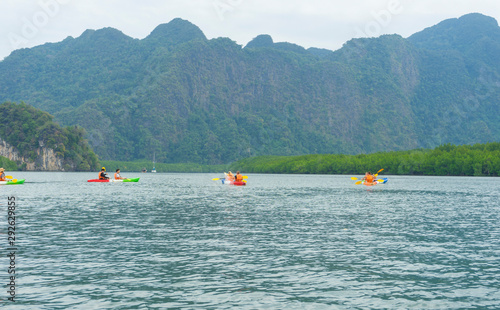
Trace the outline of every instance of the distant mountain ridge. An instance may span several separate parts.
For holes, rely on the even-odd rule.
[[[226,38],[208,40],[200,29],[188,21],[175,19],[154,29],[149,36],[141,40],[131,38],[113,28],[86,31],[79,37],[14,52],[0,63],[0,101],[25,102],[50,113],[63,125],[79,125],[86,129],[91,146],[102,159],[131,160],[149,158],[154,151],[158,162],[226,163],[253,155],[292,155],[318,153],[359,153],[433,147],[445,143],[464,144],[500,141],[500,29],[495,19],[479,14],[469,14],[460,18],[447,20],[405,39],[397,35],[387,35],[370,39],[353,39],[336,51],[312,48],[306,49],[291,43],[275,43],[269,35],[260,35],[243,47]]]

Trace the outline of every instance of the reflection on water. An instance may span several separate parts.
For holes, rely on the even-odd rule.
[[[228,309],[284,308],[288,309],[405,308],[472,308],[495,309],[500,303],[500,275],[499,180],[487,178],[390,177],[389,184],[375,187],[355,186],[348,176],[250,175],[247,187],[226,186],[210,179],[221,176],[208,174],[127,174],[123,176],[142,177],[139,183],[106,184],[86,183],[95,174],[81,173],[18,173],[28,180],[23,186],[0,187],[4,195],[17,195],[20,204],[18,224],[19,240],[18,309],[169,309],[173,308]],[[8,302],[6,309],[16,309]]]

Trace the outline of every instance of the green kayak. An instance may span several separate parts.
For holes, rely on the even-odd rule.
[[[23,184],[25,181],[25,179],[18,179],[16,180],[10,180],[4,181],[0,181],[0,185],[14,185]]]

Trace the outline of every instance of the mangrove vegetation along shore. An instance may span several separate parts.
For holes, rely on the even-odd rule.
[[[419,149],[408,151],[400,151],[355,155],[324,154],[316,155],[290,156],[263,156],[244,159],[231,164],[229,169],[243,171],[247,173],[272,173],[295,174],[363,174],[367,171],[375,172],[383,168],[384,174],[397,175],[423,175],[446,176],[500,176],[500,143],[486,143],[488,144],[460,145],[445,144],[433,149]]]
[[[156,163],[155,166],[156,171],[160,173],[162,172],[165,173],[169,172],[172,173],[201,173],[222,172],[228,169],[228,165],[207,165],[192,163],[169,164],[163,163]],[[114,171],[117,169],[121,169],[122,172],[140,172],[145,168],[149,173],[153,167],[152,161],[136,161],[130,162],[124,161],[120,161],[102,160],[100,162],[101,166],[106,167],[107,171]]]

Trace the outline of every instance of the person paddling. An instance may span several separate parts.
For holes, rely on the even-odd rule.
[[[102,168],[99,174],[99,179],[101,180],[105,180],[110,179],[109,177],[106,173],[106,171],[105,167],[102,167]]]
[[[235,181],[237,182],[241,182],[243,181],[243,177],[240,173],[240,171],[237,171],[236,175],[235,176]]]
[[[230,170],[226,175],[226,180],[232,182],[235,180],[234,176]]]
[[[365,175],[366,176],[362,179],[364,180],[369,184],[373,184],[375,179],[374,175],[370,172],[366,172]]]
[[[5,170],[4,168],[0,168],[0,181],[6,181],[6,177],[4,172]]]
[[[121,177],[120,173],[120,169],[116,169],[116,171],[114,175],[114,179],[117,180],[122,180],[127,178],[125,178]]]

